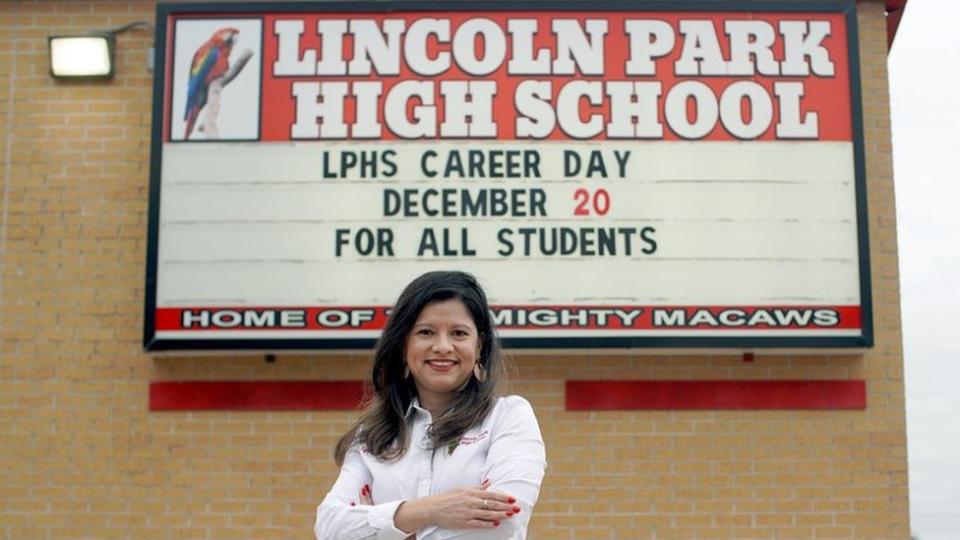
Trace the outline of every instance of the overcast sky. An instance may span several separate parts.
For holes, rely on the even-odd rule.
[[[960,2],[939,0],[910,0],[889,58],[901,279],[902,307],[905,354],[912,532],[920,540],[960,540],[960,354],[959,327],[952,315],[960,295],[957,274],[960,267],[960,129],[960,33],[956,29],[960,16]]]

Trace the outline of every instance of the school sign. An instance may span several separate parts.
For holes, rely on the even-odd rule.
[[[854,3],[674,2],[635,3],[378,3],[172,4],[159,6],[145,343],[148,350],[249,349],[362,349],[373,345],[401,288],[415,276],[432,269],[461,269],[476,274],[488,290],[502,338],[512,348],[749,348],[860,349],[872,345],[865,181]]]

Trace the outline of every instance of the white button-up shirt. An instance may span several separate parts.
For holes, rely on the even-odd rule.
[[[447,446],[431,452],[428,429],[432,423],[432,416],[415,401],[407,412],[407,424],[411,430],[410,446],[399,460],[381,461],[356,444],[347,452],[338,479],[318,508],[314,532],[318,540],[403,539],[411,535],[395,528],[393,517],[401,502],[437,494],[463,487],[478,488],[486,478],[490,481],[489,490],[503,492],[515,498],[522,511],[512,517],[502,519],[498,527],[489,529],[444,529],[432,524],[416,532],[417,540],[487,540],[500,539],[523,540],[544,474],[546,465],[544,443],[530,402],[519,396],[500,397],[482,424],[467,431],[452,451]],[[361,504],[360,493],[364,485],[370,485],[373,504]]]

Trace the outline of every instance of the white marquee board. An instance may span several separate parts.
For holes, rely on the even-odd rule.
[[[402,286],[426,270],[459,269],[475,273],[487,289],[502,338],[512,348],[861,348],[872,344],[855,11],[852,2],[823,2],[785,8],[784,3],[738,2],[664,2],[647,4],[481,4],[260,4],[160,5],[145,338],[147,350],[248,349],[360,349],[372,346]]]

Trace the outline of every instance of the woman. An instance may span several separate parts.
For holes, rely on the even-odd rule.
[[[546,467],[543,440],[531,406],[522,396],[497,397],[496,391],[505,371],[485,294],[473,276],[462,272],[429,272],[412,281],[402,293],[377,345],[372,368],[372,399],[356,424],[340,439],[334,454],[341,471],[336,482],[319,507],[314,531],[318,540],[363,538],[436,540],[447,539],[523,539]]]

